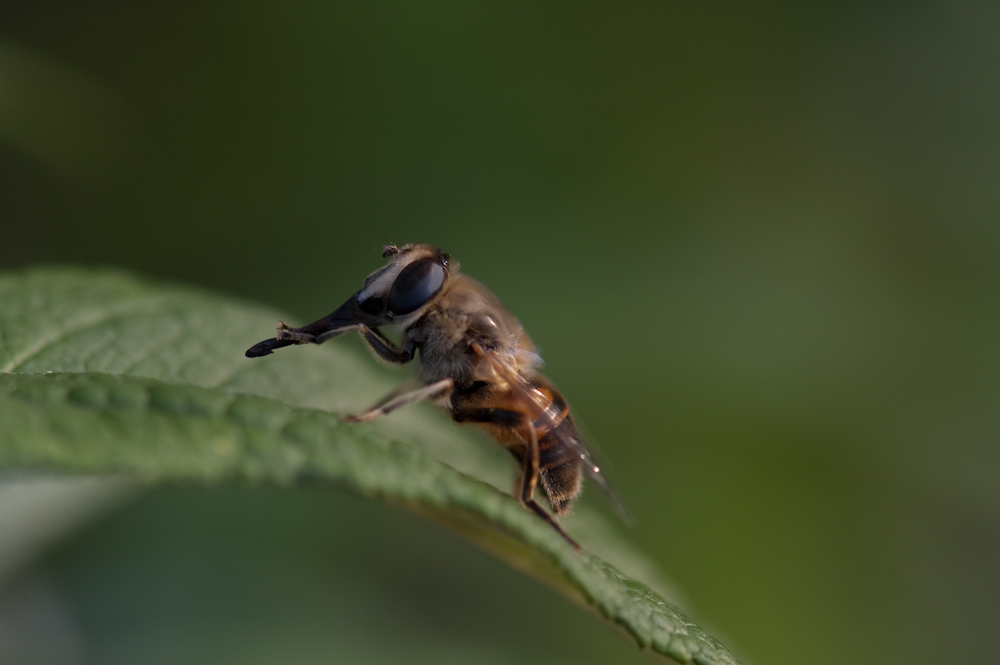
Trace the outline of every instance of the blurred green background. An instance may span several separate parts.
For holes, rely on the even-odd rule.
[[[281,306],[303,323],[325,314],[358,288],[386,241],[438,243],[496,292],[532,333],[557,381],[612,464],[610,473],[638,519],[632,538],[674,578],[694,616],[750,662],[774,664],[991,662],[1000,648],[1000,296],[1000,5],[993,3],[587,3],[75,2],[46,0],[0,10],[0,268],[51,262],[112,264]],[[116,509],[5,582],[0,598],[0,655],[40,663],[290,662],[642,662],[633,648],[586,613],[434,528],[383,506],[338,493],[161,490]],[[267,337],[275,322],[263,321],[250,340]]]

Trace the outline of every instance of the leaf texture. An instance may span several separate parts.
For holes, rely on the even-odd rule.
[[[242,351],[267,333],[278,316],[267,310],[187,289],[159,286],[118,272],[50,269],[0,277],[0,461],[0,467],[129,477],[147,483],[257,483],[282,486],[310,484],[336,486],[393,503],[447,527],[589,607],[630,634],[641,647],[683,663],[736,664],[730,652],[649,587],[629,577],[588,549],[638,571],[642,559],[601,527],[595,514],[584,515],[567,526],[587,549],[580,553],[498,487],[508,482],[490,450],[426,409],[413,409],[372,426],[341,424],[339,413],[360,409],[394,384],[351,347],[328,344],[312,353],[282,353],[265,362],[245,360]]]

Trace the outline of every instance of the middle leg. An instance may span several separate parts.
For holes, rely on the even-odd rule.
[[[436,395],[453,387],[453,381],[450,377],[423,387],[395,398],[380,406],[358,414],[343,416],[342,421],[356,423],[367,422],[391,412],[401,407]]]

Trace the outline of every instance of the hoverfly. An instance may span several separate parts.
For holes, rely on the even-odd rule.
[[[479,424],[522,465],[516,491],[519,502],[545,520],[577,549],[578,545],[532,497],[538,484],[555,514],[565,515],[579,494],[584,472],[593,480],[627,521],[627,513],[588,451],[574,424],[567,402],[550,381],[536,370],[542,361],[520,323],[485,286],[459,272],[459,264],[435,246],[412,243],[401,247],[387,245],[381,254],[389,263],[367,276],[363,288],[330,315],[297,329],[280,322],[276,338],[259,342],[245,353],[251,358],[269,355],[276,349],[295,344],[318,343],[356,330],[378,358],[393,364],[407,364],[421,351],[416,375],[423,387],[395,397],[365,412],[343,418],[348,422],[366,422],[404,406],[427,398],[450,412],[454,422]],[[403,330],[401,346],[394,344],[378,328],[391,325]]]

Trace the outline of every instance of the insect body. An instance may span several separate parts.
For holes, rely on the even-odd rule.
[[[250,358],[271,354],[274,349],[296,344],[319,343],[349,331],[357,331],[379,359],[395,364],[409,363],[420,352],[417,374],[422,386],[345,420],[351,422],[365,422],[425,398],[449,410],[455,422],[477,424],[486,430],[522,464],[516,498],[549,523],[573,545],[579,547],[533,498],[535,487],[539,485],[555,514],[566,514],[580,492],[583,473],[589,475],[624,516],[624,508],[593,461],[577,431],[564,398],[537,369],[542,361],[521,325],[484,286],[459,272],[459,264],[435,247],[421,244],[385,247],[382,256],[390,261],[367,277],[361,290],[330,315],[298,329],[279,324],[276,338],[260,342],[245,353]],[[392,325],[404,331],[400,347],[384,336],[378,328]]]

